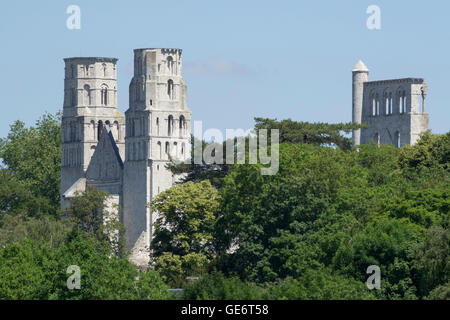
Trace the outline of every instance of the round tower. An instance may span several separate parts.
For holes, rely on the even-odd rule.
[[[364,82],[368,82],[369,78],[369,70],[360,59],[352,70],[352,122],[356,123],[361,124],[362,117],[363,99],[363,87]],[[360,145],[360,141],[361,129],[356,129],[358,130],[353,130],[352,134],[354,146]]]

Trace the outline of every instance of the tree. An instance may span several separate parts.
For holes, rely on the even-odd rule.
[[[43,216],[38,218],[34,217],[30,217],[24,214],[16,215],[8,215],[10,214],[4,216],[0,221],[0,247],[5,247],[14,243],[20,243],[26,240],[30,240],[34,243],[42,242],[46,244],[51,248],[58,248],[64,244],[68,235],[72,229],[73,225],[69,219],[64,220],[56,219],[51,216]]]
[[[61,153],[61,113],[53,115],[46,113],[36,123],[34,127],[26,128],[23,122],[17,121],[12,125],[7,138],[0,139],[0,157],[15,181],[17,187],[17,183],[32,196],[25,200],[32,199],[34,203],[38,205],[35,211],[29,211],[28,214],[33,215],[41,213],[55,216],[59,215],[60,199],[59,189],[60,179]],[[18,205],[23,208],[28,206],[21,201]],[[7,209],[13,211],[18,208],[12,207]],[[11,184],[13,179],[8,179]]]
[[[418,273],[418,286],[420,295],[425,296],[430,293],[432,297],[437,297],[439,291],[441,296],[444,289],[448,296],[448,284],[450,277],[450,230],[447,226],[447,230],[438,226],[434,226],[427,230],[427,236],[425,240],[414,247],[414,259],[413,263]],[[445,287],[437,289],[440,285]],[[429,292],[434,291],[432,294]]]
[[[110,254],[110,250],[92,236],[79,229],[75,228],[68,236],[64,244],[56,248],[51,248],[47,243],[28,240],[13,243],[0,248],[0,299],[19,299],[32,300],[57,299],[61,300],[72,299],[78,300],[111,299],[139,299],[143,300],[154,299],[167,299],[171,297],[166,286],[157,272],[150,270],[139,273],[126,257],[119,257]],[[80,271],[80,288],[70,290],[67,286],[67,280],[71,274],[67,272],[69,266],[78,266]]]
[[[297,122],[290,119],[278,121],[276,119],[260,118],[254,118],[256,123],[255,128],[256,132],[265,129],[269,131],[269,137],[271,129],[278,129],[280,136],[280,143],[297,143],[312,144],[320,146],[336,146],[344,150],[349,150],[352,146],[352,139],[344,136],[343,133],[348,134],[353,130],[363,127],[364,125],[349,123],[327,124],[329,123],[319,123]]]
[[[180,275],[197,275],[205,269],[207,261],[212,258],[214,252],[212,230],[215,219],[215,215],[219,207],[219,198],[216,190],[207,180],[199,183],[188,182],[182,185],[177,185],[161,193],[149,204],[153,212],[159,212],[155,224],[155,236],[151,244],[153,251],[153,256],[156,261],[156,268],[166,274],[166,278],[172,278],[172,283],[179,284]],[[174,271],[169,274],[176,274],[175,276],[171,276],[165,272],[169,269]],[[184,270],[180,272],[182,265]]]
[[[111,251],[119,255],[124,254],[124,244],[123,235],[125,231],[124,227],[119,221],[119,217],[114,211],[120,209],[114,206],[112,211],[108,211],[106,204],[109,198],[109,194],[94,187],[88,186],[85,192],[76,194],[78,195],[71,200],[71,206],[65,210],[64,214],[68,217],[74,220],[76,226],[85,232],[92,235],[98,240],[108,246]]]

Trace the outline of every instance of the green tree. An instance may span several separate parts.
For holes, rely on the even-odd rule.
[[[19,192],[22,196],[23,201],[18,203],[10,202],[11,207],[7,207],[7,211],[15,211],[17,205],[22,208],[28,206],[23,202],[29,199],[33,199],[35,210],[26,212],[30,215],[35,215],[41,213],[57,216],[59,211],[60,203],[59,187],[60,179],[61,153],[61,113],[53,115],[46,113],[36,123],[34,127],[26,128],[23,122],[17,121],[13,124],[7,137],[0,140],[0,157],[2,161],[14,178],[9,180],[9,182],[15,181],[15,187],[18,187],[17,183],[20,184],[20,188],[14,188],[14,192]],[[25,190],[31,195],[23,196],[23,190]],[[1,192],[2,199],[9,199],[4,197],[4,192]],[[3,182],[5,177],[2,177]]]
[[[217,192],[207,180],[199,183],[188,182],[182,185],[177,185],[159,194],[150,204],[151,210],[160,213],[155,223],[155,236],[151,244],[156,262],[156,268],[161,271],[174,283],[179,284],[180,277],[202,273],[214,253],[212,231],[216,213],[219,207],[219,197]],[[183,266],[183,272],[179,271]],[[169,277],[168,273],[174,274]]]
[[[340,123],[336,124],[320,123],[297,122],[290,119],[278,121],[276,119],[260,118],[254,118],[255,122],[256,122],[255,127],[256,132],[262,129],[272,130],[273,129],[278,129],[280,136],[280,143],[292,143],[296,144],[301,143],[308,144],[312,144],[320,146],[336,146],[344,150],[350,150],[352,146],[352,139],[343,134],[349,134],[353,129],[357,129],[363,127],[363,125],[350,123]]]
[[[419,291],[422,296],[428,295],[432,290],[436,289],[431,296],[436,297],[444,290],[448,295],[448,283],[450,279],[450,228],[444,229],[438,226],[434,226],[427,230],[427,238],[421,243],[416,245],[414,249],[414,266],[417,270],[418,276],[418,283]],[[445,286],[438,289],[436,288],[440,286]]]
[[[108,210],[106,206],[109,194],[94,187],[88,186],[85,192],[79,193],[71,201],[71,206],[65,210],[64,215],[73,220],[76,226],[85,232],[94,236],[98,240],[106,244],[111,251],[117,254],[124,254],[124,241],[123,237],[125,230],[124,226],[119,222],[119,217],[114,211],[120,208],[113,207],[112,211]]]

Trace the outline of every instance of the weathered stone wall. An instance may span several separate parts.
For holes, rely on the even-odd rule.
[[[135,49],[134,75],[130,83],[130,106],[126,113],[126,158],[124,174],[124,220],[128,247],[132,250],[131,259],[135,264],[142,265],[148,263],[150,242],[153,236],[153,226],[157,213],[145,206],[158,194],[171,187],[177,178],[165,167],[170,157],[184,160],[190,156],[190,129],[191,113],[187,107],[186,96],[186,85],[182,78],[182,51],[178,49]]]
[[[64,102],[62,122],[62,152],[61,195],[80,178],[84,177],[99,139],[99,134],[105,124],[110,127],[114,136],[122,158],[124,157],[124,147],[125,125],[124,117],[117,108],[117,73],[116,66],[117,58],[80,58],[65,58]]]
[[[364,94],[362,116],[362,122],[370,126],[366,129],[362,129],[361,136],[361,143],[366,144],[372,141],[381,144],[392,144],[397,146],[401,146],[407,144],[414,144],[417,140],[420,134],[428,129],[428,115],[423,111],[426,94],[426,85],[422,79],[413,78],[364,82]]]

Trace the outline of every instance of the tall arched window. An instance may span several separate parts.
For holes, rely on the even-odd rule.
[[[393,113],[392,106],[393,108],[392,103],[393,105],[392,93],[390,92],[388,96],[388,114],[392,114]]]
[[[156,128],[157,134],[159,137],[159,131],[160,133],[159,128],[159,117],[157,117],[156,120]]]
[[[401,144],[401,140],[400,133],[399,131],[396,131],[394,136],[396,137],[394,138],[395,140],[394,142],[396,147],[399,148],[400,148]]]
[[[91,120],[90,125],[92,132],[91,130],[92,134],[92,140],[95,140],[96,138],[95,121],[93,120]]]
[[[169,156],[170,152],[170,146],[169,142],[166,142],[165,145],[165,153],[167,157]]]
[[[102,66],[103,72],[103,76],[106,77],[107,67],[105,63],[103,63]]]
[[[182,114],[179,119],[179,135],[181,136],[185,136],[186,132],[186,121],[184,116]]]
[[[98,126],[97,131],[98,129],[97,136],[98,141],[100,140],[101,134],[103,128],[103,124],[102,120],[99,120],[98,122]]]
[[[87,106],[91,105],[91,93],[90,86],[86,84],[85,86],[84,84],[84,104]]]
[[[162,148],[161,143],[159,140],[157,143],[157,156],[160,158],[158,159],[162,159]]]
[[[108,105],[108,86],[105,84],[104,83],[101,87],[101,104],[104,105]]]
[[[401,88],[398,92],[399,98],[399,112],[402,114],[406,113],[406,91],[402,89]]]
[[[173,90],[174,86],[173,81],[172,79],[169,79],[167,85],[167,92],[169,99],[173,99],[173,94],[174,96]]]
[[[173,59],[170,55],[167,59],[167,66],[168,72],[169,74],[173,74]]]
[[[174,120],[172,115],[169,115],[168,120],[168,136],[172,136],[173,132],[173,130]]]
[[[377,115],[376,114],[376,102],[375,95],[373,94],[371,94],[370,99],[371,99],[372,115],[373,116]]]
[[[375,112],[376,110],[376,115],[380,115],[380,102],[378,94],[376,94],[376,108]]]
[[[185,144],[183,141],[181,148],[181,155],[184,156],[185,150]]]

